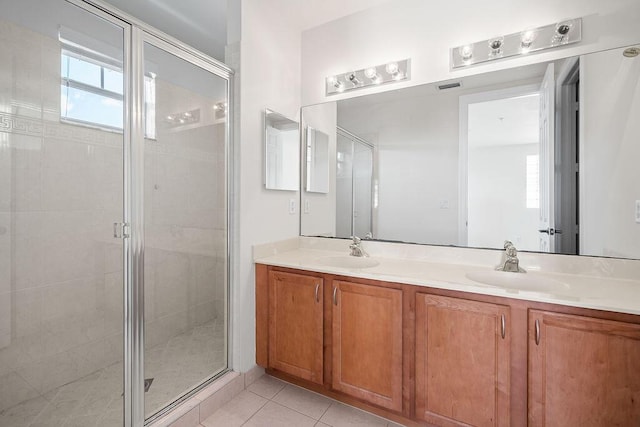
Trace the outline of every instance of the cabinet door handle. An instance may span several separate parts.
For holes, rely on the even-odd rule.
[[[539,345],[540,341],[540,326],[539,321],[537,318],[535,321],[535,341],[536,345]]]
[[[334,287],[333,292],[333,301],[334,305],[337,305],[337,287]]]
[[[316,302],[319,302],[319,285],[321,284],[317,283],[316,282],[315,293],[315,298]]]
[[[505,339],[506,331],[506,319],[504,314],[502,314],[501,317],[501,335],[502,339]]]

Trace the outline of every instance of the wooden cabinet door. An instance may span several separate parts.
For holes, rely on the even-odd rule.
[[[469,425],[478,426],[506,426],[510,424],[509,400],[510,396],[510,350],[509,307],[495,304],[418,293],[416,304],[416,417],[436,425],[447,426]]]
[[[319,384],[323,384],[323,279],[318,277],[275,271],[269,271],[269,366],[287,373]]]
[[[402,290],[340,281],[336,281],[333,288],[332,333],[333,346],[332,351],[332,385],[334,389],[383,407],[397,411],[402,411]]]
[[[640,325],[543,311],[530,310],[529,318],[529,426],[640,426]]]

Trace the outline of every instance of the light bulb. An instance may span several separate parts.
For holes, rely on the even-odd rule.
[[[372,80],[377,78],[377,72],[375,67],[372,67],[365,69],[364,73],[366,77]]]
[[[344,83],[338,80],[334,86],[335,87],[337,92],[343,92],[345,87],[344,88]]]
[[[536,34],[534,30],[530,30],[523,32],[521,35],[521,47],[524,51],[529,49],[536,38]]]
[[[469,61],[473,56],[473,45],[466,45],[459,47],[458,52],[461,57],[464,61]]]
[[[490,55],[493,56],[497,56],[502,54],[502,49],[504,41],[504,37],[500,36],[492,39],[488,41],[488,45],[490,49]]]
[[[192,114],[189,112],[185,112],[184,115],[184,117],[188,118],[192,117]]]
[[[332,77],[328,77],[327,80],[330,85],[335,86],[337,82],[337,77],[335,76],[330,76]]]
[[[182,124],[186,123],[185,122],[185,120],[181,118],[180,120],[179,118],[179,123]]]
[[[399,68],[397,63],[395,62],[391,62],[386,65],[385,69],[387,73],[393,75],[397,73],[398,73]]]
[[[561,22],[556,25],[555,34],[552,40],[553,43],[566,44],[568,41],[568,36],[574,24],[572,20],[568,20],[570,21],[565,21]]]
[[[169,115],[165,118],[169,121],[173,121],[174,119],[175,118],[171,115]]]
[[[352,72],[345,74],[345,76],[346,80],[350,81],[354,86],[358,86],[361,82],[357,77],[355,73],[356,72]]]

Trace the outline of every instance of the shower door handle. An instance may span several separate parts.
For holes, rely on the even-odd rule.
[[[113,225],[113,237],[116,238],[125,239],[130,237],[130,224],[126,223],[114,222]]]

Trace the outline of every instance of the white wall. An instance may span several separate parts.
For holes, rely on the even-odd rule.
[[[538,154],[538,143],[533,144],[522,144],[470,147],[468,153],[468,245],[472,247],[497,248],[502,247],[504,240],[511,240],[519,250],[539,251],[538,231],[539,209],[526,208],[526,155]]]
[[[457,240],[458,202],[458,104],[459,90],[430,96],[417,97],[387,104],[383,109],[379,106],[350,112],[362,117],[357,118],[350,115],[344,118],[347,128],[356,129],[354,119],[367,126],[374,125],[378,130],[378,157],[379,203],[377,215],[377,231],[376,238],[412,242],[427,242],[435,244],[454,244]],[[442,210],[439,204],[444,201],[448,201],[448,208]],[[362,114],[370,116],[365,120]]]
[[[298,205],[298,192],[266,190],[263,184],[263,110],[269,108],[291,118],[298,117],[300,102],[300,60],[301,40],[300,31],[292,20],[287,20],[267,2],[256,0],[242,0],[241,7],[240,41],[238,46],[236,37],[229,37],[232,45],[228,47],[227,56],[230,66],[236,70],[235,164],[236,170],[235,205],[238,233],[235,237],[232,291],[232,346],[233,356],[231,367],[238,371],[246,371],[255,365],[255,276],[251,245],[298,236],[299,232],[298,209],[294,215],[288,213],[289,200],[294,199]],[[232,23],[229,28],[236,29],[238,23]]]
[[[553,0],[497,0],[491,3],[460,0],[434,3],[421,0],[405,0],[386,3],[303,32],[302,41],[302,105],[308,105],[326,101],[324,79],[328,76],[408,57],[412,59],[411,81],[358,91],[358,95],[383,91],[430,82],[445,80],[466,75],[563,57],[636,43],[640,40],[637,19],[640,14],[640,2],[633,0],[604,1],[600,0],[567,0],[560,2]],[[486,39],[496,35],[516,32],[528,27],[546,25],[568,17],[583,17],[583,39],[581,43],[552,51],[473,67],[462,71],[449,72],[449,48],[467,43]],[[331,96],[331,100],[353,97],[351,93]]]
[[[622,56],[622,48],[581,58],[580,70],[581,128],[580,188],[589,190],[580,192],[581,214],[580,223],[581,253],[593,255],[640,258],[640,224],[635,222],[634,213],[635,201],[640,199],[640,145],[638,141],[640,128],[640,58],[626,58]],[[611,115],[610,111],[618,111],[617,115]]]

